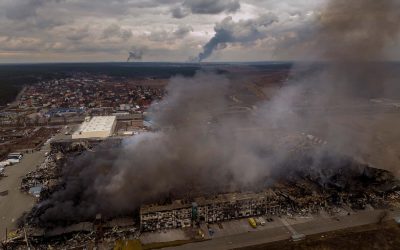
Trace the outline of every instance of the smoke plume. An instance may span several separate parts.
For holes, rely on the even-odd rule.
[[[128,59],[127,57],[127,62],[134,60],[141,60],[143,56],[144,52],[144,50],[142,49],[136,49],[129,52],[129,54]]]
[[[255,19],[243,20],[237,21],[239,22],[234,22],[230,16],[226,18],[216,25],[214,29],[216,34],[204,45],[203,50],[193,61],[197,61],[199,62],[209,57],[215,50],[224,48],[230,43],[238,43],[243,44],[250,43],[262,38],[266,37],[267,33],[267,27],[274,23],[278,21],[278,17],[271,13],[260,16]]]
[[[385,0],[381,1],[367,0],[360,0],[350,1],[341,0],[337,1],[331,1],[322,14],[320,18],[320,25],[316,35],[316,44],[310,48],[321,53],[321,58],[332,63],[330,70],[330,74],[336,78],[335,88],[339,88],[339,91],[354,94],[355,91],[359,91],[363,95],[371,97],[382,94],[388,86],[393,69],[384,64],[379,64],[376,62],[385,62],[389,52],[386,50],[390,44],[395,42],[399,35],[400,23],[400,3],[395,0]]]
[[[255,186],[258,182],[265,183],[273,172],[279,171],[284,163],[291,157],[293,149],[291,138],[302,133],[316,133],[329,143],[313,153],[316,160],[322,152],[350,153],[361,156],[370,154],[376,122],[364,130],[352,129],[360,109],[371,112],[369,98],[385,95],[388,89],[392,89],[394,80],[399,79],[398,74],[388,72],[391,66],[377,61],[385,61],[385,47],[398,35],[400,20],[398,1],[386,0],[335,0],[328,4],[317,24],[318,28],[310,40],[310,48],[319,55],[318,60],[327,62],[317,67],[301,64],[295,67],[289,79],[271,100],[256,104],[258,108],[246,115],[229,115],[231,110],[228,98],[233,83],[225,76],[201,72],[192,78],[175,77],[170,81],[165,98],[159,104],[153,104],[150,110],[151,118],[161,129],[157,132],[144,133],[122,141],[121,147],[111,149],[107,144],[101,145],[92,152],[87,152],[65,166],[63,178],[66,187],[53,194],[50,199],[40,205],[48,207],[40,219],[44,221],[59,221],[93,217],[97,213],[112,216],[130,213],[144,202],[154,202],[170,197],[171,193],[186,195],[205,191],[234,190]],[[198,60],[204,60],[218,47],[231,42],[249,42],[265,35],[264,29],[276,21],[276,16],[268,15],[257,20],[234,22],[227,18],[215,27],[216,34],[204,47],[204,51],[198,56]]]
[[[285,159],[283,152],[289,151],[282,145],[275,145],[272,133],[260,126],[265,122],[255,117],[243,120],[243,117],[216,118],[230,110],[226,97],[230,86],[229,80],[224,76],[207,73],[199,73],[193,78],[185,78],[179,77],[172,79],[167,88],[168,94],[163,101],[151,108],[152,120],[162,129],[158,132],[144,133],[123,141],[120,148],[111,148],[107,145],[100,146],[93,152],[87,152],[65,166],[64,180],[66,188],[54,194],[49,202],[51,206],[42,217],[43,220],[73,220],[77,217],[89,218],[99,212],[108,216],[130,213],[144,202],[155,202],[167,197],[172,193],[186,195],[192,192],[198,194],[204,191],[221,190],[228,191],[252,185],[268,176],[269,170],[278,165],[280,159]],[[247,127],[259,127],[258,130],[240,131]]]
[[[399,2],[394,0],[375,1],[371,0],[358,0],[352,1],[337,0],[329,2],[320,15],[316,28],[298,47],[307,48],[305,52],[321,63],[309,66],[299,62],[294,68],[291,79],[286,83],[286,87],[279,93],[284,96],[290,96],[292,110],[301,110],[300,126],[306,131],[318,131],[319,135],[327,139],[335,150],[352,154],[366,161],[370,160],[380,147],[377,143],[377,138],[381,137],[380,130],[384,125],[392,123],[389,116],[381,114],[384,110],[380,110],[369,101],[373,98],[399,98],[400,92],[398,81],[400,77],[397,65],[386,61],[392,45],[399,36],[400,26],[400,13]],[[391,166],[382,166],[398,172],[392,163]],[[290,119],[281,116],[278,119]],[[373,116],[376,122],[371,122]],[[348,115],[339,115],[344,113]]]

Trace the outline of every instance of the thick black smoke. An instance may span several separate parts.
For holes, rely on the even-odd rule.
[[[363,132],[346,125],[358,118],[358,108],[353,111],[351,107],[366,107],[370,113],[368,98],[384,95],[394,79],[399,79],[397,74],[386,75],[387,65],[376,61],[385,61],[385,47],[398,34],[400,21],[397,2],[389,0],[335,0],[330,3],[323,12],[310,43],[320,60],[328,62],[317,70],[304,69],[304,65],[296,67],[289,80],[270,101],[257,104],[258,108],[246,116],[222,116],[230,111],[228,99],[231,87],[230,81],[224,76],[200,72],[193,78],[173,78],[167,88],[167,95],[162,102],[153,105],[150,111],[153,121],[161,127],[160,132],[146,133],[124,140],[121,148],[110,148],[106,145],[98,147],[94,152],[88,152],[66,166],[64,176],[65,188],[53,194],[50,200],[40,205],[49,207],[40,219],[46,221],[76,220],[80,218],[91,218],[97,213],[113,216],[132,212],[144,202],[158,201],[174,193],[186,195],[207,190],[235,190],[264,181],[290,157],[293,149],[291,143],[285,143],[294,134],[318,132],[329,143],[322,148],[332,152],[369,154],[373,132],[377,129],[373,123]],[[237,24],[228,19],[223,22],[216,35],[205,48],[199,59],[205,59],[218,45],[236,41],[245,42],[261,36],[260,28],[271,24],[276,19],[271,16],[265,19],[240,23],[250,30],[235,29]],[[337,114],[344,111],[348,115],[345,120]],[[319,150],[314,155],[318,162]],[[376,73],[380,78],[374,77]]]
[[[40,219],[47,221],[75,220],[79,218],[89,218],[99,212],[109,216],[130,213],[144,202],[160,201],[171,193],[184,195],[215,190],[233,191],[260,182],[268,176],[271,169],[279,165],[280,161],[286,158],[287,148],[283,145],[277,145],[273,139],[275,134],[266,128],[270,125],[262,118],[231,117],[227,120],[219,116],[230,111],[227,99],[230,83],[226,77],[207,73],[198,73],[194,78],[173,78],[167,88],[168,94],[163,101],[152,107],[151,112],[153,121],[162,128],[160,132],[144,133],[125,140],[120,148],[110,148],[105,145],[83,155],[66,166],[64,175],[65,189],[55,193],[47,203],[52,205]],[[249,132],[244,128],[250,128]]]

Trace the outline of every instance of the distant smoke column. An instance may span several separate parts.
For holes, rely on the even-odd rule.
[[[220,44],[228,42],[230,40],[232,40],[231,34],[226,30],[220,30],[216,32],[216,33],[207,44],[204,45],[203,50],[198,56],[196,59],[198,62],[202,61],[210,56],[217,47]]]
[[[131,51],[130,50],[129,55],[127,59],[127,63],[128,62],[132,60],[141,60],[143,56],[143,50],[133,50],[135,51]]]
[[[258,39],[264,38],[268,35],[267,28],[273,23],[278,21],[278,17],[271,13],[269,13],[254,19],[245,20],[241,20],[235,23],[232,19],[232,17],[228,17],[223,20],[215,25],[215,34],[203,47],[203,51],[193,60],[199,62],[209,57],[214,51],[218,49],[225,48],[228,43],[238,43],[243,44],[256,41]]]

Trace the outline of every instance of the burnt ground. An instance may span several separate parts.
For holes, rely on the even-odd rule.
[[[381,224],[375,224],[351,228],[325,233],[307,236],[306,240],[294,242],[290,240],[280,241],[249,247],[239,248],[236,250],[257,250],[261,249],[278,250],[290,250],[295,249],[320,250],[353,249],[400,249],[400,225],[399,225],[393,221],[388,221]]]

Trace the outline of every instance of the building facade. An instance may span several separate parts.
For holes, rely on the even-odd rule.
[[[271,189],[260,193],[240,193],[222,194],[208,199],[203,197],[195,199],[195,201],[190,203],[178,199],[171,204],[162,206],[156,205],[146,205],[141,207],[140,212],[141,231],[153,231],[163,229],[188,227],[195,223],[199,222],[214,223],[234,219],[244,218],[254,216],[267,215],[273,215],[280,214],[285,200],[283,197],[277,195]]]

